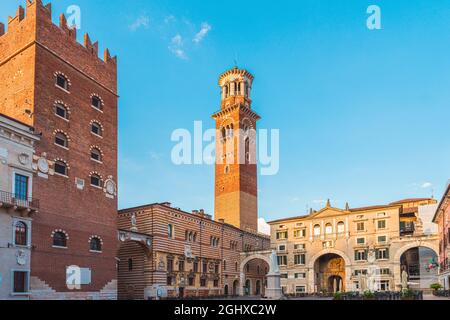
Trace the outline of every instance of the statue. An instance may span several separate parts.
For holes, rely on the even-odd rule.
[[[401,274],[402,290],[407,290],[408,288],[408,281],[409,276],[405,269],[403,267],[403,270]]]
[[[270,274],[279,274],[280,270],[279,272],[278,258],[277,254],[275,250],[273,250],[271,255],[270,258],[271,265],[270,266]]]
[[[138,230],[137,227],[137,222],[136,215],[134,212],[131,217],[131,229],[132,231],[136,231]]]

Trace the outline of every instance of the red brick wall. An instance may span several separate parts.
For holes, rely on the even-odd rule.
[[[26,81],[20,81],[27,96],[19,101],[19,107],[24,108],[24,99],[31,103],[34,117],[23,118],[34,126],[37,132],[42,134],[41,142],[36,146],[36,154],[40,155],[45,152],[49,160],[64,159],[70,166],[68,178],[55,175],[46,179],[35,176],[33,180],[33,197],[40,199],[41,209],[34,217],[33,226],[33,246],[31,276],[43,280],[52,288],[58,291],[66,291],[65,278],[65,270],[67,266],[74,265],[92,269],[92,285],[82,286],[82,291],[99,291],[112,280],[116,279],[117,229],[116,223],[117,199],[109,199],[101,189],[90,186],[90,173],[96,171],[106,180],[109,175],[117,182],[117,87],[116,64],[113,60],[103,61],[94,53],[75,41],[68,31],[51,23],[49,10],[38,1],[28,6],[26,18],[0,38],[0,101],[4,99],[14,99],[18,84],[10,86],[8,78],[19,66],[23,67]],[[52,249],[52,230],[63,229],[69,234],[68,249]],[[56,100],[63,101],[71,110],[69,121],[65,121],[54,114],[54,104]],[[69,151],[54,144],[54,130],[62,130],[70,136]],[[55,72],[63,72],[70,80],[70,94],[55,86]],[[99,254],[89,252],[89,238],[94,235],[100,236],[103,241],[103,252]],[[24,121],[19,115],[24,112],[9,101],[0,111],[6,114]],[[90,159],[90,148],[94,145],[100,147],[104,155],[102,164],[96,163]],[[90,123],[92,119],[98,121],[104,126],[103,139],[91,134]],[[104,100],[103,113],[91,107],[91,96],[94,92]],[[85,190],[77,190],[75,183],[75,178],[85,179]],[[20,52],[31,40],[32,46],[7,61],[1,60],[15,52]]]

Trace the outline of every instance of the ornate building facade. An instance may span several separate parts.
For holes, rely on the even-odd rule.
[[[119,253],[119,283],[118,290],[120,299],[140,299],[155,298],[160,291],[161,297],[199,297],[223,295],[239,295],[243,289],[245,294],[254,295],[264,294],[265,276],[269,268],[263,261],[251,261],[241,269],[241,253],[267,249],[270,245],[270,237],[243,231],[222,221],[215,221],[201,210],[190,213],[172,207],[168,202],[127,209],[119,211],[119,231],[122,244]],[[245,273],[245,280],[241,283],[241,272]]]
[[[435,232],[424,231],[424,222],[418,212],[429,206],[432,211],[436,206],[436,201],[432,199],[410,199],[386,205],[361,208],[351,208],[347,205],[345,209],[332,208],[330,201],[321,211],[311,211],[309,215],[278,220],[271,222],[271,244],[277,251],[284,293],[291,294],[346,291],[392,291],[401,289],[401,276],[402,270],[408,271],[410,288],[427,288],[436,279],[437,269],[430,265],[437,257],[439,237]]]
[[[433,219],[433,220],[438,226],[439,233],[440,237],[439,242],[439,275],[440,283],[444,286],[445,290],[450,290],[450,222],[450,184],[448,184],[445,192],[439,204],[439,206]]]
[[[33,197],[32,183],[33,177],[32,161],[34,153],[34,145],[39,139],[32,128],[0,114],[0,284],[0,300],[19,299],[29,299],[30,287],[31,245],[32,226],[33,216],[39,213],[39,200]]]
[[[26,0],[26,8],[20,7],[14,17],[9,17],[6,33],[4,26],[0,25],[0,112],[32,127],[42,137],[35,147],[36,154],[32,160],[34,196],[42,201],[39,213],[33,220],[30,290],[32,299],[112,299],[116,298],[117,202],[116,182],[117,176],[117,62],[106,49],[103,60],[98,58],[98,43],[92,43],[86,33],[83,46],[76,41],[76,29],[68,27],[65,16],[61,14],[58,26],[52,23],[51,4],[44,5],[41,0]]]

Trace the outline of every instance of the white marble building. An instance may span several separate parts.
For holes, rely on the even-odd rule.
[[[33,175],[32,166],[35,141],[39,140],[38,136],[34,134],[33,129],[7,117],[0,115],[0,300],[19,299],[28,299],[30,272],[32,216],[37,213],[39,206],[39,201],[32,198],[32,183]]]

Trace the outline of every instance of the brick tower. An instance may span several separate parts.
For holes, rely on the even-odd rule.
[[[215,193],[215,220],[222,220],[243,230],[257,232],[258,207],[257,202],[257,180],[256,147],[255,139],[256,135],[256,124],[260,117],[251,108],[251,98],[250,94],[253,80],[253,76],[248,71],[239,69],[236,67],[222,74],[219,79],[222,94],[221,105],[221,110],[214,114],[213,118],[216,122],[216,128],[218,135],[216,140]]]
[[[76,30],[68,27],[65,16],[61,14],[58,27],[51,22],[51,4],[43,5],[41,0],[26,0],[26,10],[20,6],[15,17],[9,17],[7,32],[0,23],[0,112],[36,128],[35,132],[41,135],[41,141],[36,146],[36,157],[32,160],[34,173],[32,183],[34,197],[40,200],[40,210],[33,217],[31,269],[29,284],[32,299],[94,299],[103,298],[114,299],[116,295],[117,213],[117,114],[117,61],[105,50],[103,60],[98,58],[98,43],[92,43],[86,33],[83,46],[76,41]]]

